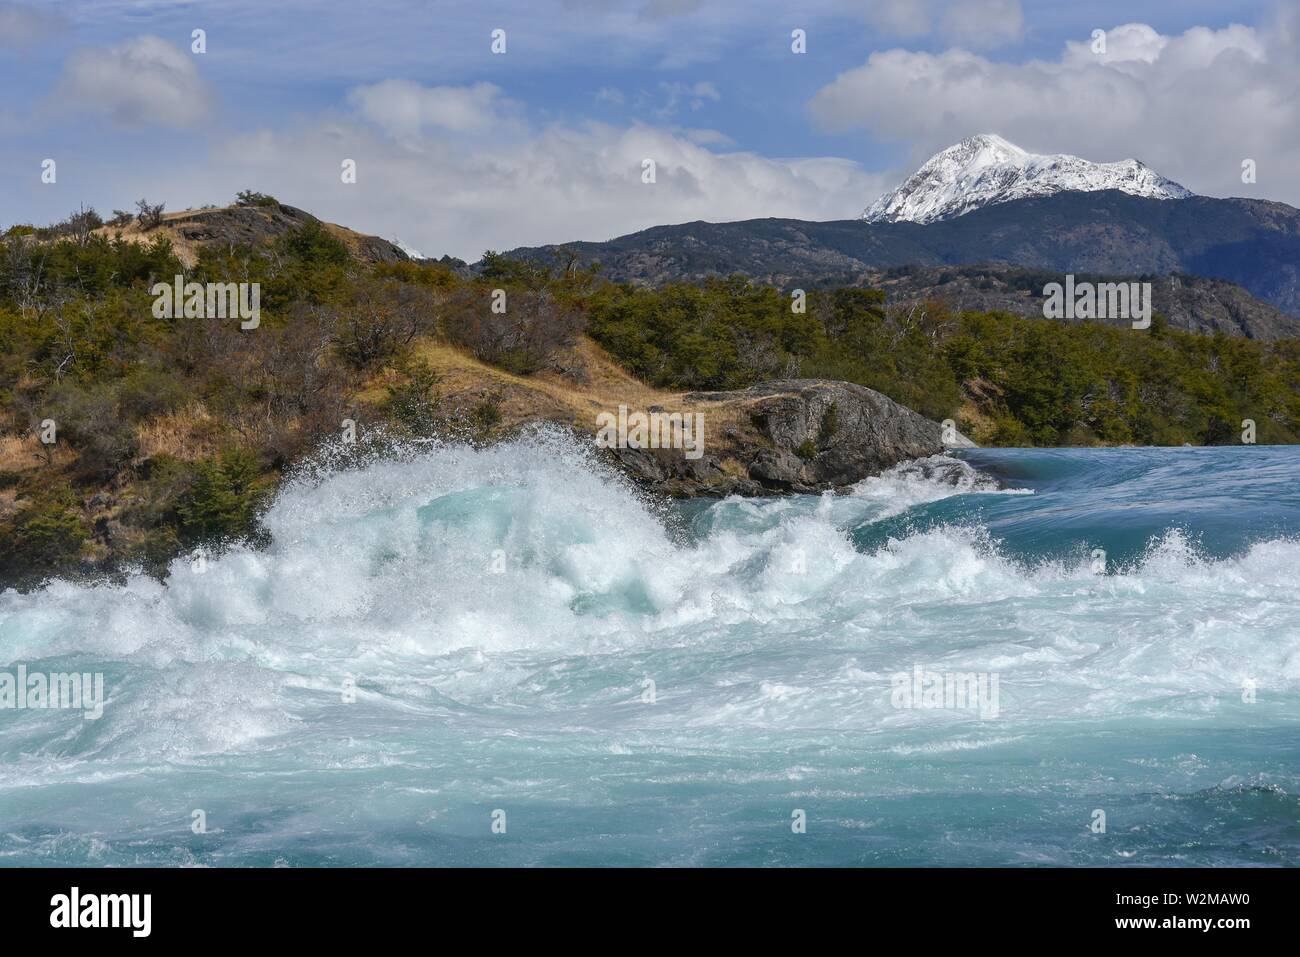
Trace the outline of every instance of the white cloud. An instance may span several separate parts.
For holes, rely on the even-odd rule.
[[[205,118],[211,110],[212,98],[190,55],[160,37],[145,34],[109,49],[91,48],[77,51],[67,60],[55,97],[60,106],[73,110],[100,113],[123,125],[135,126],[151,124],[174,127],[192,126]]]
[[[1102,32],[1102,36],[1082,41],[1068,41],[1062,59],[1063,64],[1076,67],[1100,63],[1113,64],[1136,62],[1153,63],[1158,59],[1170,40],[1148,25],[1139,23],[1129,23]],[[1094,44],[1104,44],[1104,52],[1094,51]]]
[[[879,138],[911,144],[915,162],[973,132],[997,132],[1027,148],[1045,152],[1071,152],[1099,161],[1136,157],[1196,191],[1214,195],[1247,193],[1240,179],[1241,161],[1251,157],[1260,165],[1256,195],[1300,202],[1300,105],[1293,93],[1300,83],[1300,30],[1294,29],[1294,3],[1274,26],[1262,29],[1233,25],[1217,31],[1198,26],[1178,36],[1163,36],[1146,25],[1128,24],[1108,31],[1106,56],[1093,55],[1088,41],[1069,44],[1058,60],[1000,64],[962,48],[933,53],[892,50],[872,54],[864,65],[841,74],[813,97],[808,106],[815,121],[826,130],[867,129]]]
[[[735,141],[730,137],[717,130],[687,128],[676,131],[692,142],[700,145],[723,146],[730,146],[735,145]]]
[[[883,179],[841,159],[771,159],[745,152],[715,152],[700,143],[717,141],[708,130],[668,130],[653,126],[557,125],[525,132],[499,147],[441,131],[397,140],[354,118],[336,114],[287,130],[265,130],[224,142],[208,167],[177,169],[160,178],[155,171],[121,188],[145,188],[165,198],[225,196],[245,187],[259,189],[330,220],[384,236],[398,235],[432,257],[448,253],[473,261],[485,250],[585,239],[602,240],[655,225],[702,219],[720,221],[771,216],[835,220],[851,215],[884,188]],[[357,184],[343,185],[338,174],[344,157],[357,160]],[[657,182],[642,183],[642,160],[656,160]]]
[[[666,118],[676,113],[684,101],[693,111],[703,108],[706,100],[716,102],[721,101],[721,95],[712,82],[701,81],[693,84],[681,82],[661,82],[659,86],[665,98],[664,104],[654,112],[661,118]]]
[[[945,11],[942,21],[942,34],[951,42],[960,42],[973,49],[990,49],[1021,40],[1024,33],[1024,19],[1020,0],[959,0]]]
[[[1105,53],[1093,52],[1093,40],[1068,42],[1061,62],[1067,66],[1080,67],[1099,63],[1134,73],[1148,66],[1158,64],[1164,69],[1183,71],[1199,69],[1211,65],[1220,54],[1234,52],[1260,62],[1267,60],[1267,49],[1259,33],[1252,28],[1234,24],[1217,31],[1202,27],[1193,27],[1177,39],[1164,36],[1147,24],[1128,23],[1105,31]]]
[[[453,132],[480,132],[495,126],[502,118],[502,112],[510,106],[501,96],[500,88],[490,83],[483,82],[468,86],[446,86],[426,87],[408,80],[389,79],[376,84],[355,88],[348,94],[348,101],[366,119],[394,136],[411,136],[431,127]]]

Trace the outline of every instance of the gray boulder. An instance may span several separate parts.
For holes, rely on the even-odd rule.
[[[688,393],[682,397],[682,412],[704,414],[705,436],[702,456],[689,460],[681,449],[610,449],[615,459],[640,484],[678,497],[817,492],[847,486],[908,460],[939,454],[949,447],[969,447],[972,443],[956,432],[945,446],[942,426],[871,389],[841,381],[792,379],[764,382],[744,390]]]

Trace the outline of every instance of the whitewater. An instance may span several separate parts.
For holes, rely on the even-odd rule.
[[[264,517],[265,542],[173,564],[165,583],[143,575],[94,584],[54,581],[28,593],[0,593],[0,669],[104,674],[105,703],[97,721],[70,710],[0,710],[0,865],[1283,865],[1300,863],[1300,450],[1292,448],[1033,450],[975,449],[901,466],[837,495],[665,503],[647,498],[569,435],[543,431],[485,448],[433,440],[363,464],[340,466],[325,455],[286,483]],[[916,673],[997,676],[997,714],[961,707],[898,707],[895,680]]]

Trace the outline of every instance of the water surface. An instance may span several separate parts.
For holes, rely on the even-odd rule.
[[[232,550],[197,572],[179,560],[165,585],[145,577],[94,586],[54,582],[32,593],[0,595],[0,670],[103,671],[109,699],[97,722],[70,711],[0,710],[0,863],[15,865],[422,865],[621,864],[654,865],[1280,865],[1300,862],[1300,450],[1289,448],[1058,450],[969,450],[955,485],[914,464],[862,483],[851,494],[652,506],[563,438],[544,435],[485,450],[438,444],[361,469],[305,476],[282,491],[266,518],[270,548]],[[968,708],[897,708],[891,679],[918,667],[930,674],[997,676],[996,716]],[[193,834],[194,810],[206,813],[207,833]],[[792,832],[795,811],[806,814],[806,833]],[[504,812],[505,833],[493,833],[494,811]]]

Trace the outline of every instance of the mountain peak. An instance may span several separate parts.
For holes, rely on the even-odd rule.
[[[962,140],[954,146],[942,152],[955,152],[976,153],[980,151],[987,151],[1002,157],[1026,157],[1032,155],[1027,151],[996,134],[984,133],[970,136]]]
[[[979,208],[1011,200],[1070,191],[1118,190],[1135,195],[1159,199],[1176,199],[1194,194],[1134,159],[1099,164],[1068,154],[1032,154],[998,135],[985,133],[970,136],[934,155],[898,188],[882,196],[865,211],[862,218],[871,223],[908,221],[922,223],[950,219]]]

